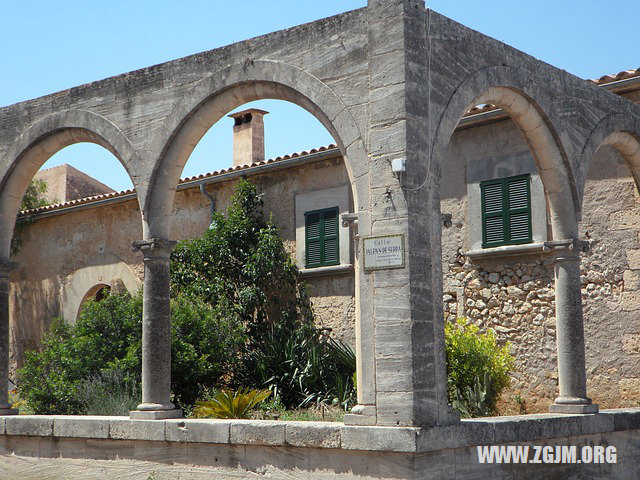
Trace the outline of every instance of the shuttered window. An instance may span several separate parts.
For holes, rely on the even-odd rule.
[[[504,245],[523,244],[532,242],[530,187],[530,175],[524,175],[482,182],[481,181],[482,207],[483,248],[495,247]]]
[[[323,266],[337,265],[340,263],[339,254],[338,219],[338,207],[334,207],[325,209],[312,211],[305,213],[305,239],[306,257],[305,262],[306,268],[311,268]]]

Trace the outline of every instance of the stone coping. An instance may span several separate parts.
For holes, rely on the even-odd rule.
[[[422,428],[383,426],[351,426],[340,423],[262,420],[171,419],[163,420],[132,420],[127,417],[75,416],[38,416],[32,415],[0,416],[0,435],[132,440],[244,445],[258,445],[402,452],[423,452],[488,444],[514,443],[636,429],[640,429],[640,408],[605,410],[597,414],[583,415],[537,414],[463,420],[454,425]]]

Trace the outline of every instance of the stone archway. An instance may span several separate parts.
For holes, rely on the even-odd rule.
[[[360,232],[368,232],[368,161],[362,135],[356,122],[345,104],[325,84],[305,71],[282,62],[257,60],[233,65],[204,78],[179,102],[164,123],[163,130],[170,135],[154,168],[143,209],[144,241],[139,244],[145,255],[145,319],[155,318],[156,326],[148,326],[147,338],[143,327],[143,344],[154,335],[160,351],[165,349],[168,342],[168,286],[164,286],[168,273],[169,254],[172,246],[170,228],[170,215],[180,174],[194,148],[211,126],[231,110],[247,102],[263,99],[276,99],[292,102],[312,113],[333,136],[341,151],[350,180],[354,208],[357,213],[364,213],[358,224]],[[363,404],[375,404],[374,355],[372,325],[363,322],[361,312],[362,292],[368,295],[358,266],[355,277],[356,317],[356,346],[358,385],[358,403]],[[139,410],[171,410],[172,406],[167,400],[169,389],[168,380],[169,364],[146,363],[143,357],[143,402]],[[157,391],[152,392],[151,379],[145,381],[145,371],[156,370]],[[152,296],[158,300],[154,307],[146,300]],[[147,293],[161,286],[163,294]]]
[[[62,291],[62,313],[64,320],[68,323],[74,323],[82,305],[88,298],[93,296],[100,287],[107,286],[113,288],[121,282],[130,294],[134,294],[139,290],[141,283],[129,266],[114,255],[102,264],[81,268],[75,271],[69,282],[64,285]]]
[[[56,153],[66,147],[77,143],[86,142],[97,144],[107,149],[121,162],[133,184],[137,188],[137,168],[141,163],[136,152],[122,131],[103,116],[83,110],[71,110],[52,114],[36,122],[21,135],[13,145],[6,157],[6,162],[0,166],[0,257],[8,261],[13,230],[22,197],[34,175],[47,160]]]
[[[441,163],[451,137],[459,121],[467,110],[477,105],[489,104],[501,109],[510,116],[525,138],[542,181],[547,199],[555,252],[556,322],[556,333],[560,395],[550,407],[551,411],[561,413],[590,413],[598,409],[586,395],[586,380],[584,338],[580,283],[580,252],[582,244],[578,239],[578,226],[577,215],[579,200],[576,178],[558,135],[547,114],[521,79],[527,74],[508,67],[493,67],[479,71],[463,81],[451,97],[441,117],[437,128],[431,157],[433,166],[429,183],[431,190],[430,202],[439,212]],[[439,224],[432,251],[436,258],[441,259],[441,233]],[[441,280],[438,288],[442,288],[441,264],[437,261],[440,272],[434,272],[434,277]],[[546,100],[540,89],[541,102],[550,110],[552,104]]]

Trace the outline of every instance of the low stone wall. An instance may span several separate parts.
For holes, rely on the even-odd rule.
[[[277,478],[351,479],[360,478],[401,479],[469,479],[473,478],[510,479],[623,479],[640,478],[640,409],[606,411],[595,415],[532,415],[465,420],[456,425],[432,428],[346,426],[341,423],[179,419],[156,421],[131,420],[126,417],[33,416],[0,417],[0,479],[134,479]],[[566,465],[482,464],[478,462],[476,445],[611,445],[617,448],[617,464]]]

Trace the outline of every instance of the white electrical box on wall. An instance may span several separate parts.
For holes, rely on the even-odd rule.
[[[397,175],[402,172],[406,172],[406,159],[404,158],[395,158],[397,159],[392,159],[391,164],[393,173]]]

